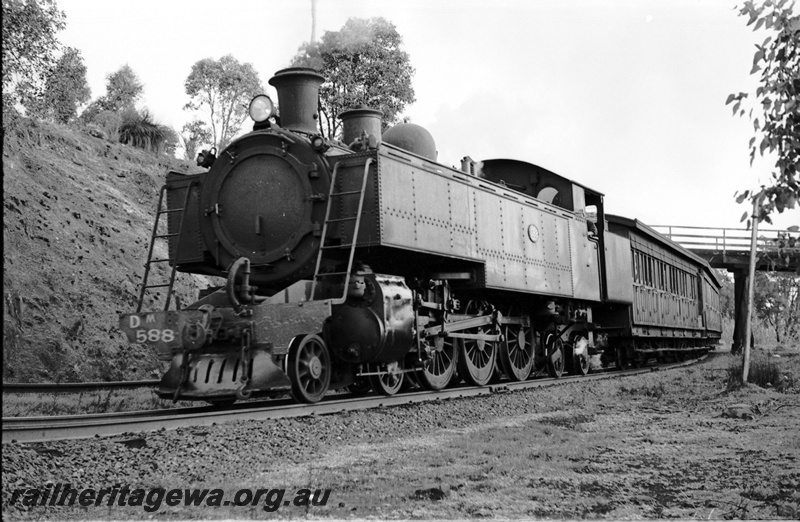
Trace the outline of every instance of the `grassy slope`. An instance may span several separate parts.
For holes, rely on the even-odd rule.
[[[3,297],[4,301],[3,380],[9,382],[36,382],[150,378],[159,365],[156,357],[141,347],[129,345],[117,325],[117,315],[135,308],[138,285],[141,279],[159,190],[167,170],[191,171],[188,163],[102,140],[62,126],[20,120],[6,125],[3,140],[4,246]],[[200,280],[185,275],[180,291],[184,300],[194,295]]]

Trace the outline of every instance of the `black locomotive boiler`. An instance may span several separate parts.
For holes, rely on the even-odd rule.
[[[342,113],[343,141],[324,139],[317,131],[319,87],[325,79],[311,69],[293,68],[279,71],[269,82],[277,89],[281,112],[277,120],[270,98],[258,95],[250,105],[254,130],[228,144],[205,173],[188,175],[170,172],[163,187],[137,311],[120,317],[120,326],[132,342],[145,343],[171,363],[158,390],[163,397],[225,402],[288,389],[299,402],[318,402],[328,390],[368,384],[378,393],[396,394],[408,378],[433,391],[461,379],[478,386],[499,378],[521,381],[544,367],[553,378],[565,372],[587,374],[592,353],[623,366],[654,356],[696,354],[705,350],[720,337],[719,282],[705,262],[637,221],[605,214],[603,194],[533,164],[508,158],[477,161],[464,157],[460,170],[438,163],[433,137],[417,124],[398,124],[381,134],[380,112],[362,107]],[[226,284],[203,291],[196,302],[177,311],[169,308],[175,271],[223,277]],[[161,289],[168,299],[158,310],[142,310],[149,291]],[[157,262],[170,265],[167,281],[153,282],[150,273]],[[158,240],[168,243],[159,259]],[[167,233],[160,232],[160,220],[167,221]]]

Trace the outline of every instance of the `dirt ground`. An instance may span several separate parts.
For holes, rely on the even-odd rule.
[[[796,387],[789,395],[753,386],[727,392],[723,384],[730,358],[718,355],[695,368],[583,385],[577,394],[574,387],[559,387],[548,392],[527,391],[538,406],[511,416],[456,429],[443,429],[429,435],[404,437],[393,442],[344,447],[314,465],[322,480],[341,483],[334,493],[344,507],[333,515],[344,515],[348,507],[361,516],[425,518],[501,517],[567,518],[796,519],[800,516],[800,406]]]
[[[800,507],[800,354],[777,359],[782,374],[777,385],[765,388],[750,385],[730,390],[726,383],[733,356],[719,354],[688,368],[474,398],[266,422],[250,421],[209,427],[40,445],[11,445],[3,448],[3,506],[5,519],[233,519],[463,519],[468,518],[547,519],[798,519]],[[286,498],[303,488],[330,492],[323,505],[294,505],[286,499],[268,511],[264,500],[248,505],[160,505],[150,510],[129,506],[54,508],[14,504],[9,501],[14,488],[38,487],[47,483],[99,488],[119,483],[148,488],[220,488],[229,500],[242,488],[286,488]]]
[[[159,192],[167,170],[195,172],[197,167],[168,157],[95,138],[70,127],[21,119],[3,122],[3,225],[4,229],[3,266],[3,382],[80,382],[102,380],[132,380],[153,378],[160,369],[156,354],[128,342],[118,327],[118,314],[135,310]],[[183,277],[178,287],[183,303],[194,297],[205,281],[194,277]]]

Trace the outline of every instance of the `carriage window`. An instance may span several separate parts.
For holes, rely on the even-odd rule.
[[[537,194],[536,198],[544,202],[557,205],[560,203],[559,194],[557,189],[553,187],[545,187]]]

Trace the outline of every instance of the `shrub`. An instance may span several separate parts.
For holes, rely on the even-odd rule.
[[[91,136],[105,140],[107,140],[108,136],[104,130],[99,126],[93,123],[89,123],[91,124],[86,124],[83,128],[85,132]]]
[[[121,121],[120,115],[112,111],[105,110],[99,112],[91,121],[100,128],[105,134],[106,138],[110,141],[115,142],[119,141]]]

